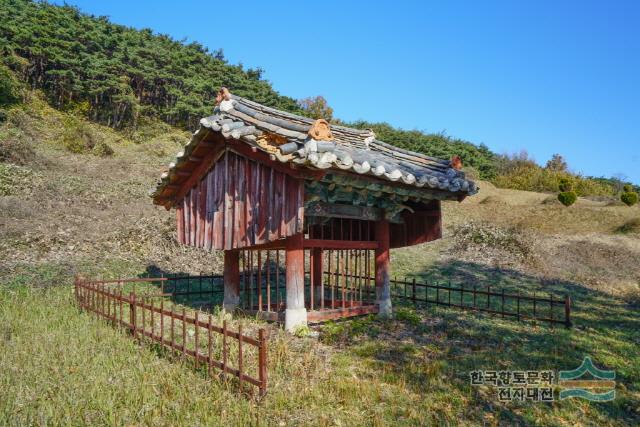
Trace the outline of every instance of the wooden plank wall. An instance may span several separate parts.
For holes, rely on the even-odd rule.
[[[390,248],[396,248],[415,245],[439,239],[442,237],[442,228],[441,207],[439,201],[432,201],[426,210],[417,210],[413,213],[406,211],[402,213],[403,224],[390,224]]]
[[[187,193],[182,201],[177,204],[177,221],[178,241],[184,244],[207,249],[231,249],[242,248],[274,241],[301,232],[303,228],[304,206],[304,188],[303,181],[251,159],[239,155],[228,150],[214,165],[201,181]]]

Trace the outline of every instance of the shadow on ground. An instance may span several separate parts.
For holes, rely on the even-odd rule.
[[[622,422],[637,422],[640,416],[636,411],[640,404],[637,394],[640,389],[640,357],[638,347],[640,340],[640,317],[636,307],[620,299],[569,281],[547,281],[512,270],[497,269],[473,263],[457,261],[452,263],[437,264],[417,276],[429,283],[478,284],[509,292],[569,294],[573,301],[572,328],[529,321],[521,322],[490,315],[431,305],[417,307],[400,301],[395,302],[396,319],[383,322],[372,317],[327,325],[320,336],[323,341],[350,351],[390,382],[401,382],[417,393],[431,395],[435,392],[450,394],[453,400],[472,398],[480,410],[499,412],[499,421],[511,424],[529,424],[546,417],[545,412],[577,414],[585,410],[595,411],[607,420],[615,419]],[[470,386],[470,372],[477,370],[569,370],[578,367],[585,356],[590,356],[598,368],[617,371],[618,396],[613,403],[595,403],[577,400],[549,403],[532,402],[500,403],[495,388]]]

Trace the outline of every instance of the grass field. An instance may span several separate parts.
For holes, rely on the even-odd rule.
[[[444,207],[445,237],[437,242],[392,252],[392,273],[460,283],[478,283],[509,291],[569,293],[574,301],[574,329],[508,320],[445,308],[396,306],[396,319],[384,321],[371,317],[323,325],[317,337],[295,337],[252,319],[242,319],[249,327],[263,326],[270,329],[269,392],[264,399],[238,394],[235,383],[212,380],[189,364],[151,345],[136,343],[129,335],[79,311],[73,303],[72,278],[79,271],[91,276],[137,276],[160,270],[175,273],[220,272],[220,256],[182,247],[175,243],[172,214],[152,206],[145,194],[185,137],[183,133],[151,126],[141,135],[120,134],[88,123],[115,151],[113,157],[70,153],[58,142],[64,130],[64,115],[36,102],[5,123],[0,131],[21,132],[22,141],[34,150],[21,164],[0,163],[0,403],[0,425],[536,425],[638,425],[640,419],[640,240],[636,225],[640,209],[620,206],[610,201],[580,200],[577,205],[566,210],[546,194],[497,189],[483,182],[479,196]],[[469,373],[474,370],[567,370],[576,368],[587,354],[600,369],[616,370],[616,400],[604,404],[575,400],[548,403],[500,403],[494,388],[470,386]]]

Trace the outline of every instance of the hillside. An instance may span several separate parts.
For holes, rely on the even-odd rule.
[[[193,132],[200,118],[209,114],[214,104],[216,92],[222,85],[230,88],[233,93],[282,110],[313,116],[314,112],[302,106],[301,102],[279,94],[263,76],[262,68],[250,69],[228,63],[221,49],[211,52],[197,42],[185,43],[148,29],[138,30],[111,23],[107,18],[88,15],[71,6],[57,6],[29,0],[0,0],[0,49],[2,56],[0,67],[0,106],[20,101],[24,87],[43,90],[49,103],[59,109],[75,112],[93,121],[118,129],[135,129],[150,118]],[[583,196],[618,196],[622,184],[615,179],[582,177],[567,170],[549,170],[530,159],[492,152],[488,147],[439,133],[397,129],[386,123],[357,122],[345,123],[336,117],[335,122],[355,127],[373,129],[380,139],[398,146],[442,158],[460,157],[470,173],[505,188],[557,192],[559,179],[566,178],[574,181],[577,193]]]
[[[12,92],[7,86],[15,78],[17,86],[26,81],[29,87],[43,90],[49,103],[59,109],[78,112],[93,121],[118,129],[135,128],[146,118],[153,118],[183,129],[193,131],[200,118],[210,114],[214,104],[216,92],[222,85],[228,87],[236,94],[289,112],[306,113],[295,100],[277,93],[268,81],[262,79],[262,69],[249,69],[228,63],[221,50],[212,52],[195,42],[186,44],[148,30],[137,30],[114,24],[104,17],[89,16],[70,6],[58,6],[27,0],[0,0],[0,49],[2,56],[0,67],[0,80],[6,87],[0,89],[0,104],[19,101],[19,96],[1,93]],[[445,158],[458,154],[465,164],[476,169],[482,177],[493,178],[496,174],[496,155],[486,147],[444,135],[396,129],[384,123],[363,122],[351,123],[354,127],[371,128],[385,141],[428,154]]]
[[[160,267],[195,272],[202,268],[191,265],[190,257],[203,255],[176,245],[172,235],[174,225],[171,216],[153,207],[147,195],[159,175],[187,139],[189,134],[155,121],[148,121],[134,132],[120,132],[60,112],[48,106],[41,97],[33,93],[31,103],[11,109],[7,122],[1,127],[2,153],[14,153],[0,165],[0,190],[4,210],[12,219],[3,221],[4,240],[0,244],[0,253],[8,261],[3,266],[62,261],[69,265],[92,265],[106,251],[110,251],[115,263],[119,259],[131,261],[131,255],[136,254],[139,262],[174,262]],[[482,181],[480,194],[459,204],[445,204],[445,233],[452,236],[459,227],[471,222],[482,228],[487,224],[513,230],[516,239],[520,229],[542,238],[548,246],[539,255],[546,257],[545,273],[566,247],[572,245],[597,259],[598,248],[610,247],[609,253],[615,260],[628,259],[624,269],[612,268],[605,273],[586,263],[578,272],[572,264],[569,276],[559,264],[553,274],[568,279],[574,274],[592,281],[616,283],[622,280],[631,284],[640,277],[637,263],[630,262],[638,250],[638,227],[630,226],[640,213],[638,207],[628,208],[620,203],[582,199],[573,207],[566,209],[550,194],[501,189]],[[113,155],[105,155],[82,144],[105,145],[113,149]],[[78,145],[68,146],[69,135],[76,137]]]
[[[460,203],[443,203],[444,238],[431,243],[392,251],[392,274],[438,283],[483,287],[525,294],[571,295],[573,329],[512,320],[437,306],[396,306],[396,319],[385,321],[370,316],[316,327],[312,336],[296,337],[255,319],[241,319],[249,328],[262,327],[269,329],[269,392],[264,399],[239,394],[233,383],[213,380],[184,361],[147,345],[140,345],[108,324],[79,311],[73,302],[71,280],[79,273],[92,277],[137,277],[145,275],[222,272],[221,254],[204,252],[177,243],[174,214],[153,205],[148,195],[163,170],[186,143],[199,118],[210,114],[217,89],[222,85],[261,103],[305,114],[296,100],[277,93],[259,70],[227,63],[221,50],[212,53],[196,43],[185,44],[165,36],[112,24],[107,18],[84,15],[76,9],[23,0],[0,0],[0,327],[0,425],[457,425],[639,425],[640,413],[640,206],[628,207],[618,201],[619,181],[578,177],[563,169],[542,168],[525,155],[501,156],[480,145],[439,134],[401,130],[384,123],[357,122],[349,125],[374,129],[380,140],[439,157],[461,156],[469,174],[479,176],[480,193]],[[616,371],[616,400],[601,404],[574,399],[549,404],[500,402],[489,387],[471,387],[468,373],[474,370],[555,370],[575,368],[588,355],[599,368]],[[570,177],[581,197],[568,209],[557,201],[558,180]],[[214,309],[216,320],[233,320]]]
[[[640,301],[640,209],[584,199],[566,209],[548,194],[498,189],[483,181],[479,195],[460,203],[444,204],[445,238],[433,243],[392,252],[393,274],[416,275],[457,283],[476,283],[514,291],[568,293],[574,298],[574,329],[566,330],[444,309],[401,309],[396,320],[386,323],[369,318],[321,327],[319,339],[290,337],[273,328],[272,366],[272,390],[264,402],[238,398],[231,386],[208,380],[175,360],[157,355],[152,348],[141,349],[105,324],[88,320],[71,305],[69,282],[75,273],[108,276],[135,276],[159,271],[180,272],[220,271],[220,257],[176,244],[173,214],[152,206],[147,196],[160,171],[187,140],[188,134],[153,119],[140,124],[136,131],[117,131],[53,109],[35,92],[25,104],[10,109],[0,131],[5,157],[0,164],[0,320],[2,335],[0,346],[0,424],[29,424],[41,419],[56,425],[80,418],[86,423],[174,425],[178,422],[234,425],[250,423],[260,414],[265,423],[344,425],[422,424],[429,422],[468,424],[493,423],[626,425],[638,422],[640,403],[639,305]],[[601,366],[616,370],[620,384],[616,403],[595,405],[580,401],[559,402],[552,407],[531,403],[513,406],[499,402],[485,389],[470,389],[467,373],[474,368],[505,367],[516,369],[573,368],[588,353]],[[69,135],[80,135],[80,148],[68,141]],[[102,143],[112,148],[112,154],[94,148]]]

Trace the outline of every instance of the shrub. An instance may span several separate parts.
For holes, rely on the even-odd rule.
[[[20,86],[18,81],[10,70],[4,65],[0,64],[0,106],[8,106],[17,103],[21,101]]]
[[[40,175],[25,167],[4,163],[0,163],[0,196],[4,196],[24,194],[31,194],[34,189],[40,181],[41,177]]]
[[[625,234],[640,234],[640,218],[634,218],[624,223],[618,227],[614,230],[616,233]]]
[[[293,332],[293,333],[296,337],[303,338],[311,335],[312,334],[312,330],[306,325],[301,325],[297,326]]]
[[[92,130],[89,125],[69,115],[64,124],[65,127],[62,136],[62,145],[68,150],[74,153],[85,153],[91,151],[99,142],[97,137]]]
[[[623,192],[627,193],[632,192],[635,190],[631,184],[625,184],[623,187]]]
[[[102,142],[99,142],[93,147],[92,152],[94,154],[101,157],[107,157],[113,155],[114,153],[113,149],[107,143],[100,141]]]
[[[635,205],[638,201],[638,194],[635,192],[626,192],[621,195],[621,201],[627,205],[627,206],[631,206]]]
[[[495,177],[492,181],[497,187],[528,191],[547,192],[554,192],[563,191],[559,188],[561,180],[566,179],[571,183],[573,191],[580,196],[614,196],[617,190],[610,184],[593,179],[574,175],[567,172],[541,168],[536,165],[523,163],[504,171],[503,173]]]
[[[575,192],[571,191],[566,191],[558,194],[558,199],[564,206],[568,207],[572,205],[576,202],[577,198],[577,196]]]
[[[0,162],[12,163],[18,165],[24,165],[33,161],[36,156],[30,138],[21,131],[17,129],[7,129],[5,130],[0,130]]]
[[[454,249],[459,250],[475,250],[484,253],[491,249],[497,249],[504,251],[521,258],[528,258],[533,255],[534,237],[523,229],[515,227],[507,228],[503,228],[487,223],[471,221],[455,229],[453,233],[454,241]]]
[[[561,178],[559,181],[558,187],[561,193],[562,192],[571,192],[573,189],[573,185],[570,179],[566,178]]]
[[[419,325],[421,321],[421,316],[414,310],[409,308],[401,307],[395,310],[395,316],[397,320],[406,322],[410,324],[415,327]]]

